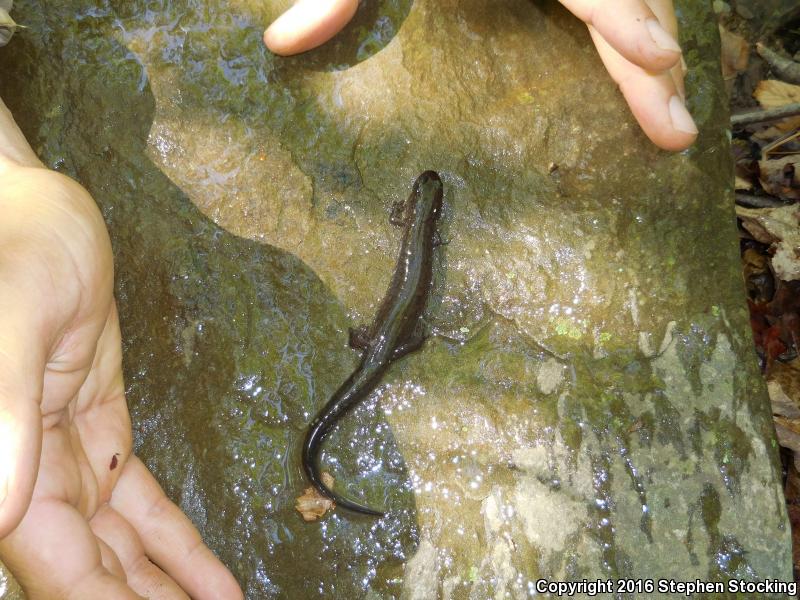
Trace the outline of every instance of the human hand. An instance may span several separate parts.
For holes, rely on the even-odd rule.
[[[634,116],[647,136],[659,147],[675,151],[684,149],[693,143],[698,131],[684,104],[684,64],[677,41],[677,23],[671,0],[560,0],[564,6],[588,25],[593,40],[608,72],[620,88]],[[275,54],[288,55],[304,52],[324,43],[342,29],[355,13],[359,0],[299,0],[264,32],[264,42]]]
[[[84,600],[154,598],[236,599],[243,596],[233,577],[204,544],[189,520],[165,495],[143,463],[133,455],[130,420],[124,397],[119,323],[113,295],[113,268],[111,247],[102,217],[87,191],[70,179],[42,167],[0,100],[0,372],[0,555],[30,599],[73,598]]]

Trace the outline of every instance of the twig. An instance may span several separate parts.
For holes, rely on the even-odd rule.
[[[771,196],[759,196],[741,193],[736,192],[735,195],[735,204],[748,208],[776,208],[792,204],[792,202],[787,202]]]
[[[786,118],[800,115],[800,103],[793,103],[776,108],[765,110],[761,110],[733,115],[731,118],[731,124],[734,128],[757,123],[780,120]]]
[[[756,43],[756,49],[759,55],[767,62],[778,77],[789,83],[800,84],[800,63],[780,55],[769,48],[761,42]]]
[[[770,143],[763,147],[761,151],[764,159],[768,159],[776,155],[789,155],[798,153],[791,151],[782,153],[777,150],[792,141],[800,137],[800,129],[796,129],[793,131],[789,131]]]

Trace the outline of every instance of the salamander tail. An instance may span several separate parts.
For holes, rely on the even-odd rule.
[[[324,496],[335,502],[336,506],[354,512],[370,516],[383,517],[385,512],[376,510],[359,504],[343,497],[327,487],[322,481],[317,469],[314,465],[307,474],[309,479],[316,489]]]
[[[385,516],[385,512],[372,509],[349,500],[339,495],[327,487],[322,480],[318,467],[318,457],[317,455],[321,438],[317,429],[313,427],[304,445],[302,457],[302,465],[308,479],[320,494],[334,501],[337,506],[353,512],[371,516],[380,517]]]
[[[346,499],[325,488],[325,491],[319,491],[334,501],[337,507],[341,507],[354,512],[370,516],[381,517],[385,516],[385,512],[372,509]]]

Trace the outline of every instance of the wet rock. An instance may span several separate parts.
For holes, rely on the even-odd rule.
[[[104,212],[114,244],[128,386],[137,450],[252,597],[495,597],[527,594],[536,579],[631,577],[697,579],[791,578],[790,547],[769,407],[752,349],[739,266],[716,21],[708,6],[680,2],[690,107],[702,131],[696,147],[680,155],[659,151],[644,138],[594,52],[584,26],[555,3],[428,0],[372,3],[334,44],[288,60],[269,55],[259,41],[266,11],[244,2],[162,3],[156,12],[137,2],[24,1],[17,8],[32,28],[7,48],[0,66],[4,98],[46,162],[72,174],[91,190]],[[392,368],[384,384],[331,436],[323,462],[348,495],[391,512],[378,522],[341,513],[308,525],[293,511],[294,500],[306,486],[298,462],[299,443],[309,419],[358,362],[346,345],[347,327],[371,319],[394,269],[399,233],[386,218],[393,201],[405,198],[412,180],[424,169],[438,169],[445,183],[445,215],[429,321],[440,335]]]
[[[719,15],[725,15],[730,14],[731,8],[728,3],[721,0],[713,0],[712,7],[715,13]]]

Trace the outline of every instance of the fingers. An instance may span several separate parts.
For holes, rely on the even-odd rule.
[[[84,518],[73,506],[61,501],[47,500],[34,503],[19,526],[8,536],[0,542],[0,557],[10,569],[30,600],[45,600],[55,598],[94,600],[110,598],[122,600],[141,600],[141,596],[135,593],[125,584],[124,580],[114,576],[104,565],[100,547]],[[108,565],[113,565],[113,558],[108,557]]]
[[[10,112],[0,98],[0,176],[9,163],[14,163],[21,166],[40,167],[44,167],[25,139],[15,122]]]
[[[74,273],[67,268],[70,260],[57,237],[57,230],[40,209],[51,195],[61,199],[56,193],[49,194],[55,183],[64,177],[41,169],[6,166],[0,175],[0,210],[3,214],[0,224],[0,389],[0,539],[16,526],[30,502],[40,458],[43,421],[42,410],[46,364],[51,350],[76,310],[81,292]]]
[[[358,6],[358,0],[298,0],[292,7],[273,22],[264,34],[264,42],[270,51],[283,56],[296,54],[307,51],[326,42],[339,32],[352,18]]]
[[[125,400],[121,361],[121,343],[117,308],[112,302],[105,325],[96,346],[96,350],[89,374],[81,387],[75,404],[74,423],[78,429],[85,453],[97,481],[99,503],[108,501],[126,462],[131,453],[132,440],[130,418]]]
[[[37,333],[41,327],[31,309],[35,308],[25,290],[13,285],[14,281],[4,277],[0,266],[0,540],[11,532],[21,520],[30,503],[38,471],[41,452],[42,424],[40,406],[46,358],[43,346],[37,341]]]
[[[91,524],[92,530],[101,541],[101,549],[105,545],[116,560],[123,578],[127,578],[127,584],[137,593],[150,600],[188,600],[189,598],[173,580],[147,558],[144,547],[137,533],[129,523],[113,509],[107,505],[100,509],[92,519]],[[114,572],[115,563],[104,554],[103,563],[109,571]]]
[[[18,524],[24,515],[30,503],[37,475],[41,446],[41,420],[36,400],[24,400],[24,393],[17,392],[23,385],[7,381],[0,382],[0,539],[9,534]],[[8,371],[0,368],[0,379]]]
[[[18,245],[3,238],[3,254],[11,259],[0,262],[0,540],[18,525],[29,505],[38,471],[41,448],[42,423],[39,407],[41,400],[43,378],[46,360],[41,334],[45,333],[34,300],[41,296],[18,269],[9,263],[18,258]],[[20,165],[41,166],[4,104],[0,99],[0,208],[5,214],[9,202],[14,202],[13,191],[9,191],[9,172]]]
[[[671,0],[656,0],[662,5],[657,7],[660,13],[666,4],[664,19],[659,19],[657,15],[644,0],[561,0],[562,4],[578,17],[596,30],[619,54],[630,62],[645,69],[658,72],[668,70],[680,60],[681,51],[676,39],[677,29]]]
[[[125,570],[116,552],[103,539],[98,536],[97,532],[93,530],[93,531],[98,538],[97,541],[100,552],[102,565],[107,571],[115,577],[123,581],[126,580]]]
[[[110,506],[133,526],[143,543],[145,553],[170,576],[193,598],[199,600],[211,599],[232,600],[243,597],[240,588],[228,570],[203,543],[199,534],[187,517],[167,498],[154,478],[137,457],[132,456],[125,465],[111,499]]]
[[[632,63],[617,53],[597,31],[590,27],[591,34],[600,55],[610,75],[619,86],[634,116],[647,136],[658,146],[665,149],[675,151],[683,150],[692,144],[696,138],[698,132],[693,120],[685,106],[678,88],[670,72],[652,73]]]
[[[683,80],[685,66],[677,41],[677,23],[671,0],[560,0],[568,9],[587,23],[593,40],[608,71],[620,88],[634,116],[647,136],[659,147],[674,151],[683,150],[693,143],[697,135],[697,129],[691,116],[684,106],[685,96]]]

